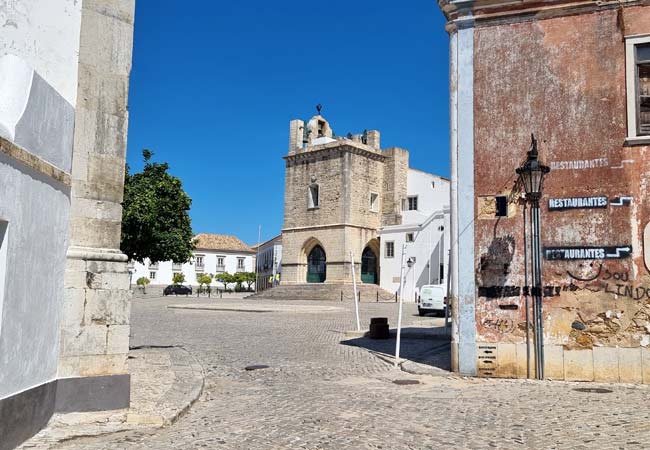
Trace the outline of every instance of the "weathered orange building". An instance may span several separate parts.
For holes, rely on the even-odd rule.
[[[534,352],[527,358],[525,304],[530,272],[526,273],[524,247],[524,208],[515,170],[525,159],[532,132],[538,139],[541,158],[552,168],[544,184],[541,215],[545,376],[550,379],[650,383],[650,101],[650,1],[464,1],[438,0],[448,20],[447,29],[450,35],[452,202],[452,294],[454,298],[452,359],[455,370],[468,375],[514,377],[534,376]],[[496,217],[497,196],[506,196],[507,211],[504,216]]]

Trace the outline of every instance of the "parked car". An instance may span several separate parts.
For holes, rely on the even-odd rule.
[[[445,294],[446,290],[446,285],[424,285],[420,291],[420,295],[418,299],[418,311],[420,316],[423,316],[428,313],[440,313],[444,315],[447,304],[447,298]]]
[[[192,294],[192,290],[191,286],[177,285],[169,285],[164,289],[163,294],[164,295],[172,295],[170,294],[179,295],[186,295]]]

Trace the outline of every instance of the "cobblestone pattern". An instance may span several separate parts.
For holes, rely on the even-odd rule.
[[[346,303],[346,311],[293,314],[289,312],[261,313],[230,311],[198,311],[165,309],[165,303],[178,303],[179,299],[146,300],[134,303],[133,324],[133,345],[182,345],[203,363],[207,378],[203,395],[187,414],[172,426],[154,431],[140,431],[61,443],[59,449],[333,449],[491,449],[650,449],[650,413],[647,409],[648,387],[609,384],[610,393],[577,392],[575,388],[600,386],[592,384],[461,378],[452,375],[435,377],[400,372],[362,347],[341,344],[345,330],[353,329],[354,317],[352,304]],[[371,316],[387,316],[394,327],[396,309],[394,304],[362,304],[362,319],[365,324]],[[418,317],[414,304],[406,306],[405,328],[442,323],[440,318]],[[422,350],[440,343],[406,338],[405,347],[417,340]],[[397,379],[419,379],[420,385],[400,386],[392,382]],[[250,364],[269,364],[269,369],[247,372],[243,368]]]

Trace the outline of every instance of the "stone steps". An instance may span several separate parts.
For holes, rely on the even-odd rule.
[[[343,300],[351,301],[353,298],[353,284],[305,284],[287,285],[281,285],[247,297],[251,299],[294,300],[341,301],[341,293],[343,296]],[[357,287],[362,302],[375,302],[378,300],[381,302],[394,301],[395,294],[381,288],[377,285],[365,284],[359,284]]]

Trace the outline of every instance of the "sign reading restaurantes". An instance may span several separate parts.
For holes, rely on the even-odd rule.
[[[571,209],[583,209],[606,208],[608,205],[608,198],[605,196],[597,196],[595,197],[581,197],[559,198],[553,198],[549,199],[549,210],[553,211]]]
[[[545,247],[543,251],[545,259],[550,260],[567,260],[618,259],[626,258],[630,256],[632,252],[631,244],[626,246],[587,247]]]

